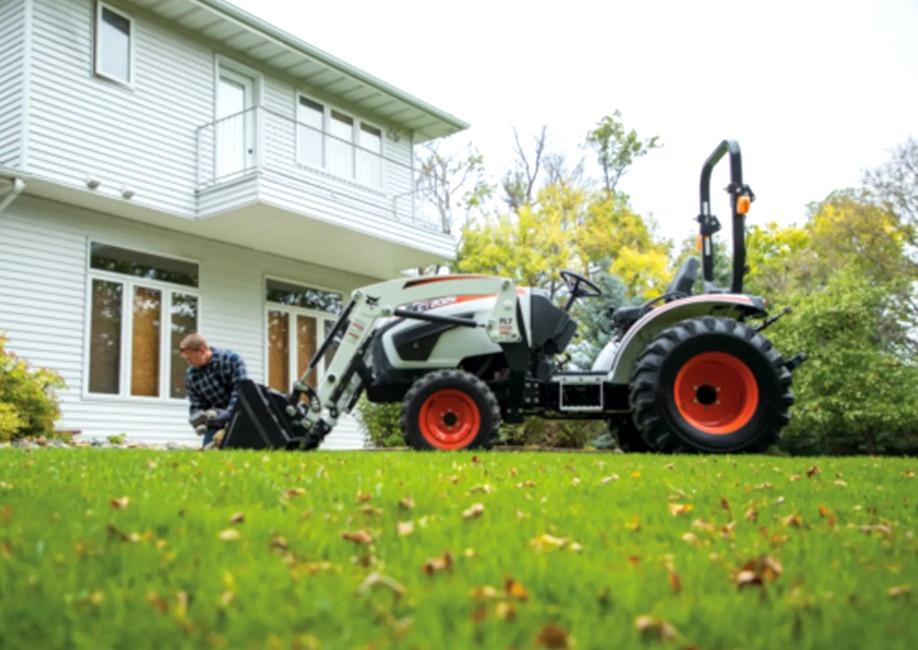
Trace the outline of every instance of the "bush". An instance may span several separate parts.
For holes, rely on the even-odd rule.
[[[608,424],[602,420],[592,421],[576,421],[548,420],[535,417],[529,417],[521,425],[502,425],[498,442],[499,444],[571,449],[578,449],[582,448],[608,430]]]
[[[31,369],[26,362],[5,349],[6,339],[0,334],[0,441],[6,441],[20,437],[44,435],[52,435],[54,423],[59,416],[59,408],[54,390],[65,386],[62,378],[56,373],[43,369]]]
[[[364,397],[358,403],[357,407],[358,421],[362,429],[375,447],[396,447],[406,445],[400,426],[401,403],[388,403],[380,404],[371,402]]]
[[[890,294],[882,285],[870,282],[855,272],[839,272],[830,279],[824,291],[797,295],[792,298],[794,311],[768,332],[775,344],[788,356],[802,350],[808,354],[808,360],[794,372],[793,389],[797,400],[791,412],[791,422],[783,434],[780,446],[791,453],[918,453],[918,404],[913,393],[918,382],[918,368],[914,361],[894,353],[888,341],[884,340],[882,323],[889,317]]]

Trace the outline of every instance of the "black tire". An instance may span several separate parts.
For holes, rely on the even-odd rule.
[[[737,453],[763,451],[777,442],[780,431],[789,421],[789,409],[792,404],[791,377],[782,357],[769,340],[744,323],[724,317],[700,317],[679,322],[660,333],[639,356],[631,378],[630,399],[633,420],[643,439],[654,449],[664,452],[696,451]]]
[[[498,402],[490,388],[477,376],[461,370],[451,369],[430,372],[415,381],[404,397],[400,423],[407,443],[417,450],[451,450],[490,447],[498,432],[501,420]]]
[[[655,451],[643,438],[630,417],[610,420],[610,428],[616,437],[619,447],[623,452],[634,453],[645,453]]]

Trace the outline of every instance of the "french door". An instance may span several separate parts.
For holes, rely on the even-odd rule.
[[[282,392],[289,392],[294,381],[302,377],[309,363],[325,336],[335,324],[335,320],[330,316],[315,311],[272,304],[267,311],[267,374],[269,386]],[[313,387],[317,387],[319,373],[323,373],[334,352],[329,350],[319,364],[308,376],[307,383]]]
[[[215,153],[215,178],[220,179],[255,167],[255,150],[256,142],[254,106],[254,96],[255,84],[253,79],[230,69],[220,67],[216,93],[216,119],[214,135]]]

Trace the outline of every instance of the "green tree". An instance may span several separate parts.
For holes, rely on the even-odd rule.
[[[599,164],[603,174],[603,186],[607,192],[614,192],[619,180],[636,159],[647,154],[650,150],[662,146],[657,136],[642,140],[634,129],[626,130],[620,111],[616,109],[612,115],[604,116],[586,136],[586,144],[596,151]]]

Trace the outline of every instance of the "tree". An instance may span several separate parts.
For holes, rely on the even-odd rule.
[[[599,164],[602,170],[605,191],[610,193],[615,191],[617,183],[636,159],[647,154],[650,150],[662,146],[657,136],[642,140],[634,129],[626,131],[620,112],[617,108],[611,116],[604,116],[586,136],[586,144],[596,151]]]
[[[521,207],[532,203],[537,181],[545,152],[547,137],[547,127],[543,126],[538,136],[534,137],[534,150],[531,156],[527,154],[519,139],[519,134],[514,127],[515,158],[514,167],[503,176],[502,187],[504,193],[504,200],[509,208],[513,211],[518,211]]]
[[[494,189],[486,180],[483,156],[471,144],[454,152],[448,152],[443,141],[437,140],[420,146],[417,153],[418,161],[418,172],[415,182],[415,190],[421,201],[431,207],[445,232],[453,232],[458,217],[457,210],[461,211],[462,223],[468,225],[472,214],[483,207],[492,194]]]

